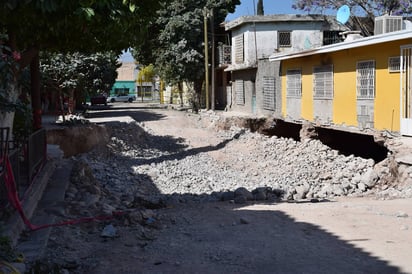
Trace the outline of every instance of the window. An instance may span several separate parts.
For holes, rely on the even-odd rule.
[[[231,46],[229,45],[220,45],[218,49],[219,49],[219,64],[221,65],[226,64],[230,64],[231,62]]]
[[[361,61],[357,63],[356,73],[357,79],[357,97],[360,99],[373,99],[375,96],[375,61]]]
[[[243,33],[242,35],[236,36],[235,39],[235,62],[236,64],[240,64],[244,62],[244,38]]]
[[[389,72],[400,72],[400,65],[401,67],[400,60],[400,56],[395,56],[397,57],[389,57],[388,62],[388,68]]]
[[[275,77],[264,76],[263,79],[263,108],[267,110],[275,110],[275,105],[276,101],[275,96]]]
[[[291,70],[287,70],[286,76],[287,96],[290,97],[301,97],[302,93],[302,89],[301,80],[302,77],[300,69],[289,69]]]
[[[323,45],[328,45],[338,43],[343,41],[342,37],[339,33],[342,31],[323,31]]]
[[[314,98],[321,99],[333,99],[333,65],[327,65],[323,66],[315,67],[313,69],[313,90]]]
[[[236,103],[238,105],[244,105],[245,103],[245,98],[244,85],[244,81],[242,80],[237,80],[235,81],[235,85]]]
[[[291,32],[289,31],[279,31],[278,34],[278,41],[279,47],[290,47],[292,46],[291,41]]]

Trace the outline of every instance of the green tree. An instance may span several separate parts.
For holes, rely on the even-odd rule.
[[[146,33],[146,25],[150,24],[159,6],[158,1],[146,0],[102,0],[98,1],[92,0],[3,0],[0,4],[0,33],[8,34],[0,42],[10,47],[9,55],[14,52],[21,53],[18,70],[11,72],[16,75],[6,84],[7,89],[2,91],[6,95],[1,97],[10,101],[4,102],[12,104],[16,97],[12,94],[19,94],[18,85],[14,82],[24,67],[30,65],[31,73],[31,93],[33,110],[35,118],[35,128],[40,127],[41,123],[40,83],[39,56],[39,50],[53,51],[64,53],[77,51],[84,52],[95,52],[112,50],[120,54],[121,50],[140,43],[140,33]],[[4,111],[0,115],[0,121],[2,125],[8,120]]]
[[[117,55],[110,52],[104,53],[84,54],[78,53],[66,54],[54,53],[42,54],[41,59],[42,88],[48,91],[52,91],[57,93],[60,100],[64,97],[69,97],[79,104],[84,103],[87,95],[93,95],[99,93],[108,93],[116,80],[117,74],[116,70],[120,65],[117,60]],[[63,111],[62,102],[60,103],[62,113]]]
[[[204,78],[204,10],[210,15],[213,9],[213,20],[212,24],[216,34],[216,42],[220,41],[225,42],[225,35],[220,35],[223,30],[219,25],[225,18],[227,14],[234,11],[236,5],[240,4],[240,0],[173,0],[171,3],[162,3],[162,8],[159,10],[157,20],[148,27],[152,32],[146,38],[145,43],[135,46],[133,52],[135,59],[144,64],[153,63],[158,70],[161,77],[167,83],[172,85],[186,82],[192,85],[195,92],[200,95]]]
[[[144,97],[143,84],[145,82],[150,82],[153,84],[154,79],[155,75],[155,71],[154,66],[155,65],[151,64],[150,65],[143,67],[139,70],[136,81],[140,87],[142,102]]]

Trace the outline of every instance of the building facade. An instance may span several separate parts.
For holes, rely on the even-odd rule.
[[[399,132],[405,135],[412,135],[412,106],[411,102],[412,40],[412,30],[402,30],[356,39],[350,39],[341,43],[321,47],[314,50],[309,50],[288,54],[272,55],[269,60],[276,63],[281,62],[281,77],[282,117],[286,120],[299,122],[308,121],[321,126],[331,126],[343,129],[353,128],[357,130],[369,129],[383,131]]]
[[[270,15],[268,16],[243,16],[225,24],[225,30],[231,33],[231,62],[224,71],[230,73],[231,86],[228,90],[228,109],[241,112],[262,115],[281,115],[281,96],[280,89],[281,85],[280,76],[280,65],[269,61],[269,55],[301,51],[339,42],[343,38],[338,34],[342,31],[347,30],[345,26],[339,24],[331,17],[320,15]]]

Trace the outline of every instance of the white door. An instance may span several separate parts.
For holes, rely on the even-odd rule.
[[[412,136],[412,45],[401,46],[400,70],[401,76],[401,100],[400,104],[401,124],[401,131],[400,129],[402,135]]]

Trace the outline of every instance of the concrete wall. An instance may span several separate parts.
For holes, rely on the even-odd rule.
[[[117,78],[118,81],[135,81],[136,79],[136,65],[133,63],[135,62],[124,62],[126,63],[122,63],[122,64],[117,70],[118,75]]]
[[[287,98],[285,106],[285,110],[284,116],[287,120],[291,120],[296,121],[302,120],[302,112],[301,114],[302,106],[302,99],[300,98]]]
[[[316,123],[325,125],[326,124],[331,124],[333,119],[333,100],[325,99],[315,99],[313,105],[314,120]]]
[[[323,39],[323,34],[321,22],[289,22],[291,23],[282,22],[280,23],[267,23],[263,24],[259,23],[255,25],[251,24],[242,25],[232,31],[232,45],[235,45],[236,36],[243,35],[244,37],[244,56],[245,64],[252,64],[256,63],[258,59],[267,58],[275,52],[289,52],[308,49],[321,46]],[[291,31],[291,39],[292,47],[280,48],[278,44],[278,31]],[[232,46],[232,60],[235,60],[235,51]]]

